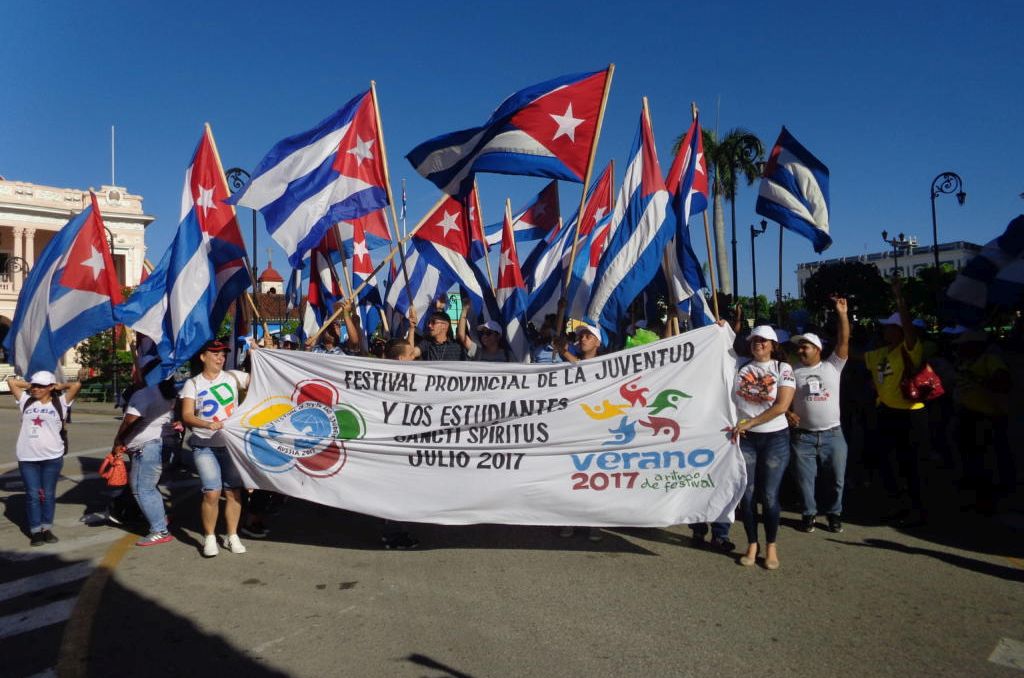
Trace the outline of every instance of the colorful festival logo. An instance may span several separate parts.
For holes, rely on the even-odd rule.
[[[637,435],[637,426],[648,429],[651,436],[665,435],[670,437],[672,442],[678,441],[680,430],[678,422],[662,414],[669,410],[676,410],[683,399],[690,399],[690,395],[675,389],[667,389],[660,392],[651,400],[647,399],[651,389],[638,386],[639,377],[621,385],[619,395],[627,402],[621,403],[614,403],[607,399],[596,407],[586,404],[580,404],[583,411],[591,418],[597,420],[611,420],[616,423],[615,427],[607,429],[612,438],[601,444],[605,446],[622,447],[631,443]]]
[[[248,429],[245,435],[245,447],[247,458],[267,472],[280,473],[296,468],[306,475],[323,478],[333,476],[341,470],[348,457],[343,441],[363,437],[366,432],[365,420],[358,410],[340,402],[340,391],[326,380],[310,379],[298,383],[291,397],[272,396],[259,403],[243,417],[241,424]]]

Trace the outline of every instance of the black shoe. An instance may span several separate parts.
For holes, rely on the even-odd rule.
[[[30,535],[30,546],[35,547],[44,545],[46,542],[45,538],[42,532],[35,532]]]
[[[732,553],[735,549],[735,544],[726,538],[720,537],[713,537],[710,542],[710,549],[725,553]]]
[[[268,529],[263,525],[258,523],[255,523],[247,527],[243,526],[238,531],[245,536],[252,538],[259,539],[266,538],[270,533]]]
[[[844,530],[840,516],[837,514],[829,514],[827,517],[829,531],[833,533],[842,533]]]
[[[815,528],[815,515],[803,515],[799,529],[803,532],[808,533],[814,532]]]
[[[382,537],[382,544],[386,550],[409,550],[416,549],[420,545],[418,541],[406,532],[391,534]]]
[[[52,533],[49,529],[45,529],[41,533],[46,544],[53,544],[59,541],[58,537]]]
[[[695,533],[691,535],[690,540],[691,546],[698,549],[703,549],[707,547],[707,543],[704,535],[699,535]]]

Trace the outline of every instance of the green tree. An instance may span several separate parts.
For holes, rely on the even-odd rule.
[[[862,318],[881,317],[890,314],[893,302],[889,284],[883,279],[876,266],[865,262],[841,262],[819,267],[804,284],[803,298],[813,318],[820,323],[834,306],[832,297],[838,295],[848,297],[851,313]]]
[[[116,350],[116,357],[112,350],[112,339],[114,330],[110,329],[92,336],[84,341],[77,347],[76,352],[78,361],[84,368],[88,368],[94,375],[88,381],[112,382],[114,369],[116,368],[119,386],[129,383],[132,364],[132,356],[129,350]]]

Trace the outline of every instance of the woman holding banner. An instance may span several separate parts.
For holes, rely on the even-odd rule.
[[[766,543],[763,566],[771,571],[779,567],[776,540],[780,518],[779,487],[788,464],[790,452],[788,426],[785,414],[794,398],[795,384],[792,367],[781,359],[777,335],[772,327],[765,325],[754,328],[749,338],[752,359],[741,364],[737,372],[733,397],[740,419],[733,429],[733,433],[739,440],[747,471],[747,485],[739,506],[748,541],[747,551],[739,560],[740,565],[753,566],[758,554],[758,537],[756,503],[761,500]]]

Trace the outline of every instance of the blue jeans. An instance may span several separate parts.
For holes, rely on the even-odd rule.
[[[747,485],[739,506],[749,545],[758,543],[757,520],[757,502],[761,503],[767,544],[776,542],[780,516],[780,507],[778,491],[790,458],[789,433],[787,428],[779,431],[766,433],[748,432],[741,438],[740,447],[746,465],[747,477]]]
[[[792,430],[791,439],[792,454],[795,458],[795,470],[798,484],[802,493],[805,516],[817,515],[815,488],[819,465],[829,470],[833,481],[834,499],[826,510],[827,514],[841,515],[848,450],[841,426],[824,431],[809,431],[798,429]]]
[[[40,461],[18,461],[19,469],[25,489],[26,497],[27,515],[30,534],[53,528],[56,498],[56,486],[64,461],[63,456],[58,458]]]
[[[167,524],[163,498],[157,487],[162,471],[162,439],[156,439],[146,442],[141,449],[132,450],[132,464],[129,479],[132,492],[141,510],[149,523],[151,534],[167,531]]]
[[[203,492],[218,491],[225,489],[242,489],[242,480],[226,447],[200,447],[198,439],[193,438],[191,442],[195,467],[200,477]]]

